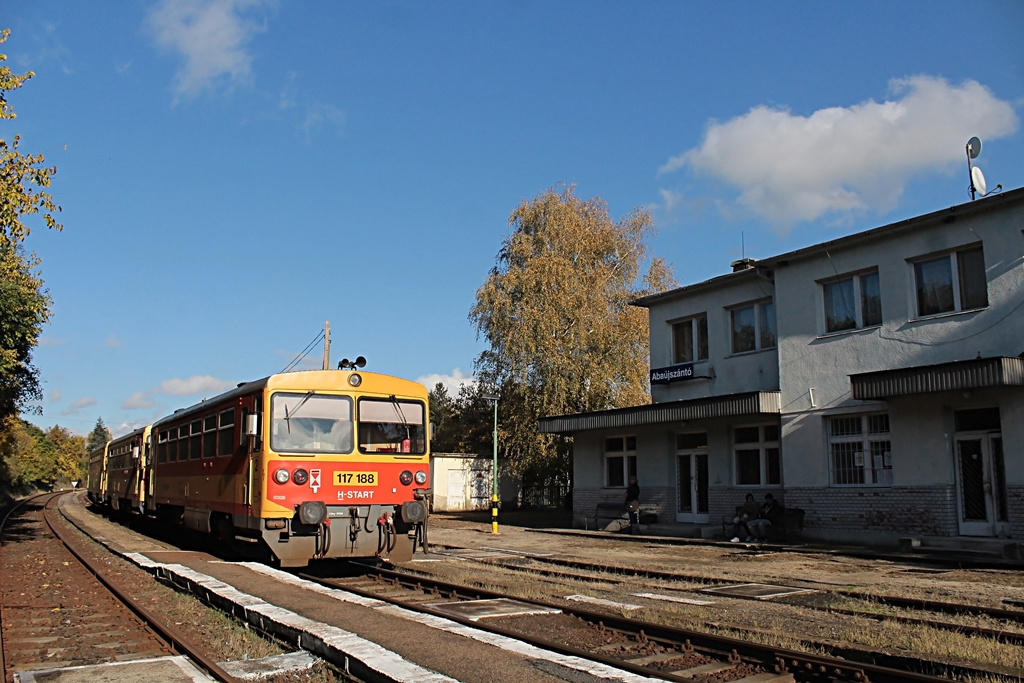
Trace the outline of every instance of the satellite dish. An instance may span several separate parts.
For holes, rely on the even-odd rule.
[[[983,196],[987,194],[987,184],[984,176],[980,168],[974,165],[971,170],[971,178],[974,190],[979,194]]]
[[[967,144],[967,152],[971,160],[978,157],[982,148],[982,141],[976,136],[970,139]]]

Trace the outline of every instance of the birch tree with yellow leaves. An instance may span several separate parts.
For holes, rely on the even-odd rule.
[[[649,347],[647,310],[629,305],[632,300],[676,286],[671,271],[661,259],[648,257],[646,241],[654,234],[651,214],[638,207],[616,222],[602,198],[579,199],[573,186],[556,186],[521,204],[509,216],[510,233],[501,244],[494,267],[478,291],[469,317],[489,346],[476,360],[475,369],[481,388],[499,393],[499,445],[508,475],[529,473],[568,481],[571,471],[570,445],[563,439],[537,431],[540,417],[587,412],[649,403]]]
[[[15,134],[8,143],[7,125],[17,117],[8,100],[9,93],[18,89],[35,74],[30,71],[20,76],[4,65],[6,54],[0,54],[0,121],[5,126],[0,131],[0,418],[11,416],[23,410],[34,410],[28,403],[41,397],[38,374],[31,362],[31,353],[50,314],[50,299],[36,270],[39,260],[21,250],[21,243],[29,233],[29,228],[21,219],[26,215],[41,214],[44,224],[59,231],[62,227],[54,217],[60,210],[46,190],[57,168],[45,166],[43,155],[26,155],[19,151],[19,136]],[[7,40],[10,31],[6,29],[0,31],[0,45]]]

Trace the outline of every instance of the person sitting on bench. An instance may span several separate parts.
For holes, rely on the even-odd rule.
[[[781,523],[784,512],[783,508],[775,500],[773,494],[767,493],[765,496],[765,503],[762,505],[757,518],[748,521],[747,525],[754,537],[759,541],[763,541],[767,540],[767,531],[768,527]]]
[[[739,542],[742,540],[750,541],[754,540],[753,535],[748,525],[749,521],[758,517],[760,511],[753,494],[747,492],[744,504],[737,509],[737,513],[733,520],[733,536],[730,542]]]

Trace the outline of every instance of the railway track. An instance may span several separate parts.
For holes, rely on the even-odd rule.
[[[569,604],[509,597],[504,594],[469,585],[448,583],[420,574],[379,567],[368,567],[364,576],[333,578],[304,573],[302,578],[478,628],[567,655],[593,660],[642,675],[678,681],[707,680],[742,681],[746,683],[844,681],[903,683],[920,683],[979,676],[1000,681],[999,674],[987,670],[922,662],[915,657],[881,656],[874,652],[835,648],[825,656],[622,617],[610,603],[606,611],[594,611]],[[480,616],[496,607],[495,616]]]
[[[803,641],[814,653],[754,643],[742,635],[742,629],[734,629],[730,637],[626,618],[627,609],[611,604],[590,608],[565,600],[544,601],[524,600],[472,585],[445,583],[420,573],[364,568],[361,576],[342,578],[301,574],[304,578],[491,632],[547,650],[599,662],[641,675],[671,680],[744,681],[748,683],[799,681],[921,682],[954,679],[1019,680],[1019,673],[1000,672],[973,666],[921,661],[918,656],[898,657],[828,642]],[[560,580],[633,584],[660,580],[712,586],[726,583],[725,579],[594,563],[521,552],[514,561],[468,558],[503,571],[526,571]],[[500,603],[513,605],[512,612],[482,617],[477,611]],[[517,614],[524,604],[538,614]],[[5,650],[8,619],[4,612]],[[877,612],[858,615],[878,618]],[[833,591],[843,597],[850,591]],[[0,574],[7,586],[10,579]]]
[[[930,600],[891,595],[868,594],[846,590],[825,590],[819,585],[796,580],[787,584],[814,591],[816,595],[810,600],[804,593],[788,598],[780,598],[779,602],[831,613],[913,625],[954,632],[969,636],[989,638],[1006,643],[1024,645],[1024,631],[975,625],[961,622],[943,621],[932,616],[911,616],[896,614],[894,610],[899,609],[925,613],[966,617],[982,617],[1009,625],[1024,624],[1024,610],[997,608],[988,606]],[[714,586],[724,586],[737,583],[735,578],[730,579],[586,562],[549,556],[537,556],[523,552],[517,561],[478,557],[462,558],[485,565],[497,566],[509,571],[534,573],[547,577],[581,581],[620,583],[635,583],[638,578],[672,582],[681,582]],[[887,612],[880,611],[880,607],[892,609]],[[852,607],[841,606],[852,603]]]
[[[58,514],[53,506],[60,493],[43,495],[28,499],[15,506],[4,520],[0,535],[2,554],[0,561],[0,607],[2,658],[5,680],[12,681],[14,672],[145,659],[184,654],[216,680],[236,681],[200,650],[118,588],[116,580],[100,565],[89,560],[74,539],[60,532],[54,516]]]

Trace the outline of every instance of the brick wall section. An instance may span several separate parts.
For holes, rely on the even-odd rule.
[[[804,529],[827,531],[875,531],[898,535],[911,534],[934,536],[955,536],[959,534],[956,492],[954,486],[916,487],[894,487],[879,488],[842,487],[824,488],[788,488],[785,492],[785,506],[805,509]],[[1024,498],[1019,502],[1024,508]]]
[[[675,522],[674,508],[675,502],[675,488],[646,486],[641,481],[641,494],[640,498],[641,508],[644,512],[653,512],[657,514],[659,522]],[[593,517],[598,503],[605,503],[624,504],[625,489],[589,489],[573,488],[573,513],[578,516]]]
[[[875,531],[898,535],[955,536],[959,534],[956,491],[954,486],[919,487],[893,487],[872,488],[846,487],[769,489],[760,490],[713,488],[709,490],[709,523],[717,523],[725,516],[731,516],[749,491],[760,504],[769,491],[787,507],[797,507],[805,510],[804,529],[832,532],[856,531],[867,532]],[[673,522],[675,518],[675,487],[641,486],[641,508],[657,513],[659,522]],[[622,503],[624,495],[624,489],[577,489],[573,493],[573,513],[580,516],[593,517],[598,503]],[[1007,491],[1011,538],[1024,538],[1024,486],[1009,486]]]
[[[1024,486],[1017,486],[1011,485],[1007,487],[1008,513],[1008,517],[1010,525],[1010,536],[1017,539],[1024,538]]]

